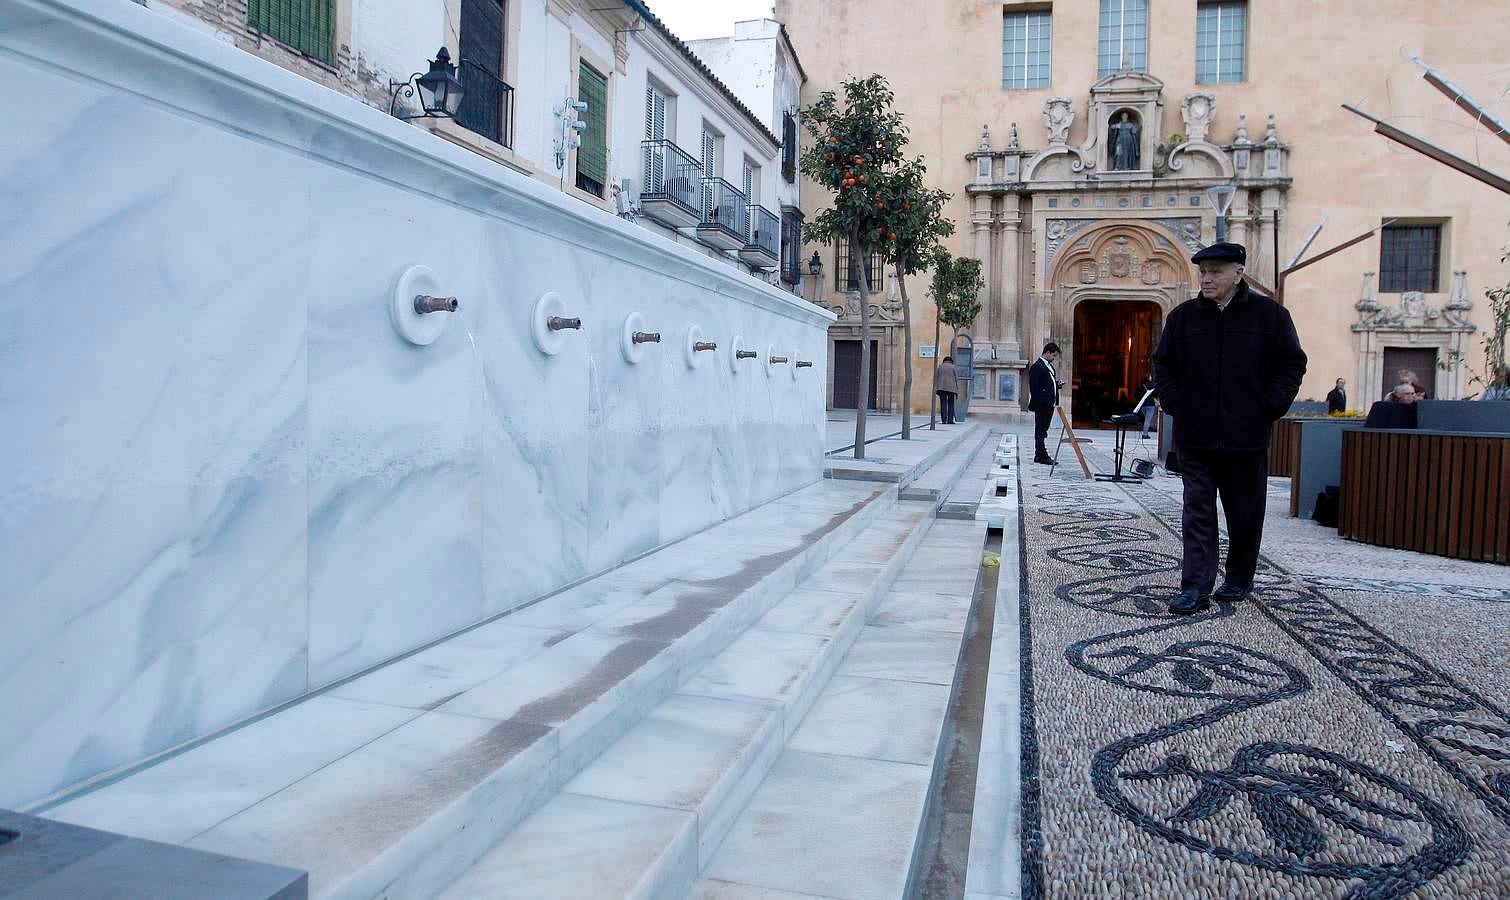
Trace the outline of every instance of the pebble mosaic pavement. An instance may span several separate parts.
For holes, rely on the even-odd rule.
[[[1510,674],[1505,663],[1510,617],[1502,589],[1470,586],[1457,591],[1401,579],[1295,576],[1264,556],[1254,601],[1216,605],[1196,616],[1174,617],[1164,610],[1179,584],[1179,482],[1162,476],[1138,486],[1088,482],[1062,468],[1055,475],[1029,464],[1022,478],[1023,576],[1023,780],[1023,897],[1510,897]]]

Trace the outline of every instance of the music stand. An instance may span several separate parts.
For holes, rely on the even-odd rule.
[[[1146,479],[1138,474],[1123,475],[1122,471],[1125,452],[1126,429],[1128,425],[1141,424],[1142,417],[1141,410],[1150,401],[1154,390],[1148,390],[1131,412],[1114,415],[1105,420],[1105,423],[1114,425],[1116,431],[1114,449],[1114,475],[1097,474],[1094,478],[1098,481],[1121,482],[1140,482]]]

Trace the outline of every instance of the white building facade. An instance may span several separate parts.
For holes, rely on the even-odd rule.
[[[566,0],[245,0],[135,0],[140,4],[374,106],[410,116],[421,112],[415,94],[402,86],[446,49],[466,92],[454,118],[416,115],[416,125],[578,198],[767,281],[776,282],[784,238],[782,212],[796,213],[795,120],[788,122],[790,148],[783,167],[782,115],[794,115],[800,98],[800,70],[787,42],[765,41],[769,63],[741,57],[715,74],[639,0],[608,3]],[[770,79],[778,69],[784,74],[779,85]]]

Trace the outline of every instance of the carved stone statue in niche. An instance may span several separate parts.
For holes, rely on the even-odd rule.
[[[1111,149],[1111,170],[1116,171],[1129,171],[1138,169],[1140,160],[1140,148],[1139,144],[1140,130],[1137,124],[1131,120],[1130,114],[1124,111],[1121,115],[1119,121],[1109,127],[1109,142]]]

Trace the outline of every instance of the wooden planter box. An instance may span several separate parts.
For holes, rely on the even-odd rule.
[[[1510,435],[1371,429],[1346,430],[1342,436],[1341,503],[1338,532],[1342,537],[1373,544],[1469,560],[1510,564]]]

